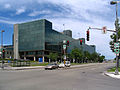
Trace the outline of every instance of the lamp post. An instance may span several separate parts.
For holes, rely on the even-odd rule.
[[[1,47],[2,57],[3,59],[3,51],[2,53],[3,45],[3,32],[5,32],[3,29],[1,32]]]
[[[119,24],[118,23],[119,21],[117,13],[118,7],[118,3],[120,3],[120,1],[111,1],[110,4],[112,5],[116,4],[116,18],[115,23],[116,35],[116,42],[118,42],[118,32]],[[119,70],[118,72],[119,65],[119,61],[117,53],[116,56],[116,66],[115,75],[119,75]]]

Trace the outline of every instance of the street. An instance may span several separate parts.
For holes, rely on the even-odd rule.
[[[86,67],[79,68],[73,69],[68,69],[50,70],[41,70],[37,69],[33,70],[0,70],[0,90],[119,90],[120,88],[120,80],[116,79],[103,75],[103,72],[108,68],[114,65],[111,63],[107,63],[109,64],[104,64],[94,65]]]

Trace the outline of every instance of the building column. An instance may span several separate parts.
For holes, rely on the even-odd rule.
[[[45,60],[44,54],[44,50],[42,53],[43,58],[42,56],[43,62],[44,64],[44,58]]]
[[[24,55],[24,60],[26,60],[26,57]]]
[[[36,61],[36,57],[34,55],[34,61]]]
[[[44,55],[43,57],[43,64],[44,62]]]
[[[18,24],[15,24],[14,27],[14,46],[13,44],[14,52],[14,59],[19,59],[20,57],[19,56],[18,43],[19,45],[18,40]]]
[[[26,52],[24,52],[24,58],[26,61]]]

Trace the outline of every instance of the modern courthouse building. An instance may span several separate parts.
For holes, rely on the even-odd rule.
[[[23,23],[19,24],[15,24],[14,27],[14,46],[13,44],[14,51],[14,58],[17,59],[25,59],[38,60],[40,57],[43,61],[43,62],[48,60],[47,58],[47,54],[48,56],[50,52],[55,52],[59,53],[60,56],[62,52],[63,54],[63,49],[62,51],[63,46],[62,44],[63,40],[69,41],[69,47],[68,45],[66,53],[70,53],[72,49],[77,48],[79,48],[83,50],[83,51],[87,51],[91,53],[95,52],[95,46],[93,45],[87,45],[85,44],[85,40],[84,38],[80,38],[79,40],[75,39],[72,38],[72,31],[70,30],[64,30],[62,33],[57,31],[52,28],[52,23],[49,21],[45,19],[41,19],[43,20],[39,20]],[[80,39],[84,40],[83,41],[83,43],[81,46],[80,43]]]

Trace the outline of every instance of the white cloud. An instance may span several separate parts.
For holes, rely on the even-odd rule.
[[[4,5],[4,7],[8,9],[9,8],[11,8],[11,5],[7,3],[7,4]]]
[[[45,14],[50,14],[51,12],[47,10],[43,10],[41,11],[34,11],[31,13],[27,15],[30,16],[37,16],[41,14],[47,15]]]
[[[26,8],[24,7],[22,7],[16,10],[16,15],[20,15],[20,14],[25,12],[26,10]]]

